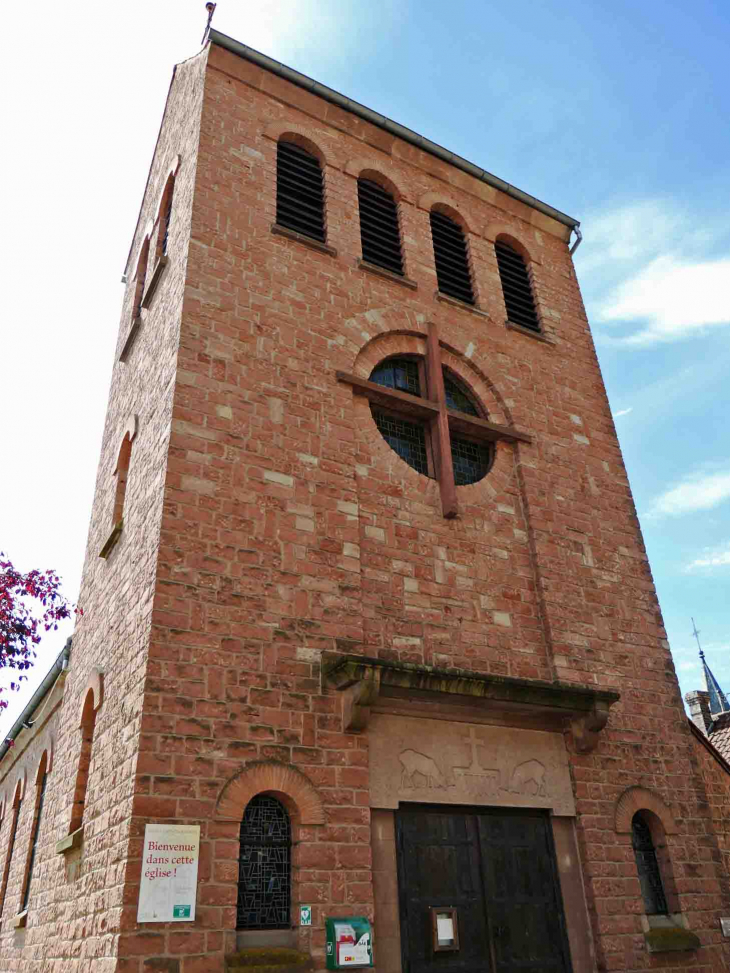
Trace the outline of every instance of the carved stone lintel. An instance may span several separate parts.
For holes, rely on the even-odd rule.
[[[379,669],[369,669],[364,679],[355,683],[343,690],[343,726],[346,731],[355,732],[362,732],[367,726],[370,717],[371,707],[376,701],[380,691],[381,673]]]
[[[571,728],[576,749],[580,753],[588,753],[594,750],[597,744],[600,731],[604,728],[608,720],[609,712],[609,704],[602,700],[596,700],[591,710],[572,721]]]

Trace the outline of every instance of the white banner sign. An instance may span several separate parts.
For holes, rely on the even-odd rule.
[[[195,913],[200,835],[200,826],[181,825],[146,824],[137,922],[191,921],[195,919]]]

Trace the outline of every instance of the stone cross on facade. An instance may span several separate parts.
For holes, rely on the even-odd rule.
[[[511,427],[493,423],[485,419],[450,408],[447,403],[443,374],[440,343],[436,324],[432,322],[428,328],[426,362],[426,398],[371,382],[349,373],[337,371],[338,380],[351,385],[355,393],[366,396],[371,402],[410,419],[420,420],[429,426],[435,477],[439,484],[443,517],[450,519],[458,515],[458,506],[451,448],[451,434],[460,434],[480,442],[532,442],[530,436]]]

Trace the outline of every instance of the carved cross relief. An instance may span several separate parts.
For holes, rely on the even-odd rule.
[[[427,422],[430,428],[435,474],[440,490],[442,510],[444,518],[452,518],[458,515],[457,498],[451,448],[451,435],[461,433],[476,441],[489,442],[531,442],[531,436],[512,427],[501,425],[448,407],[444,385],[440,345],[436,324],[431,322],[428,329],[426,363],[427,389],[425,398],[370,382],[352,374],[339,371],[335,374],[337,379],[352,386],[354,393],[363,395],[373,403],[398,413]]]

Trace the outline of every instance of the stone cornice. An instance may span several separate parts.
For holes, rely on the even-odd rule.
[[[617,691],[600,689],[567,683],[532,680],[457,669],[440,669],[428,666],[353,655],[327,656],[323,657],[322,677],[325,684],[345,694],[345,728],[356,733],[366,728],[371,708],[386,696],[429,698],[446,706],[468,703],[487,707],[507,705],[514,711],[527,713],[544,712],[570,725],[578,752],[589,752],[596,746],[599,733],[607,723],[610,706],[621,697]]]

